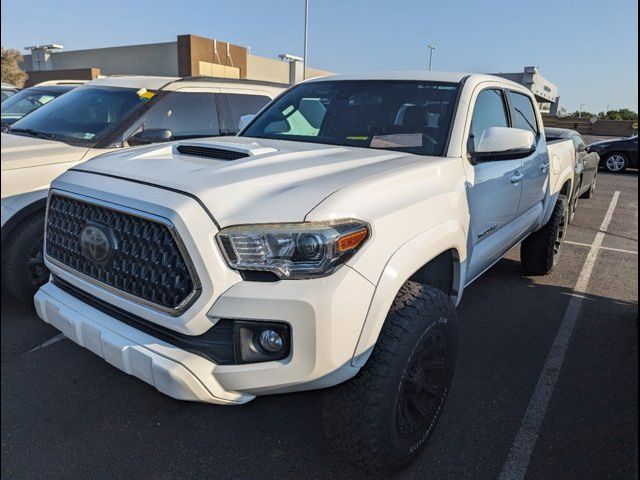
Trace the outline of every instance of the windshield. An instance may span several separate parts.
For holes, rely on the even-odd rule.
[[[50,91],[33,89],[26,89],[12,96],[1,104],[1,118],[3,124],[10,124],[18,120],[27,114],[41,107],[63,93],[63,91],[58,91],[54,92]]]
[[[67,143],[91,147],[99,141],[137,107],[145,103],[150,96],[148,91],[129,88],[83,86],[77,88],[62,96],[58,100],[40,108],[13,124],[11,132],[29,134],[62,141]]]
[[[330,144],[400,151],[424,155],[443,156],[459,85],[451,83],[413,81],[320,81],[304,83],[294,88],[268,106],[242,134],[243,136]]]

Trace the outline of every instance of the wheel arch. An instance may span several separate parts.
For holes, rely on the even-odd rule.
[[[444,290],[451,298],[454,305],[459,300],[464,284],[463,280],[466,258],[466,234],[457,221],[451,220],[421,233],[401,246],[389,259],[377,283],[351,362],[354,367],[362,367],[369,357],[377,340],[389,310],[398,292],[406,281],[413,280]]]

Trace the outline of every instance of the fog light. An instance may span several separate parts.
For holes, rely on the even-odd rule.
[[[234,320],[234,346],[235,356],[237,363],[255,363],[285,359],[289,354],[291,349],[291,336],[290,327],[286,324],[282,322],[250,321],[251,320]]]
[[[259,343],[262,348],[267,351],[275,353],[281,350],[284,343],[282,338],[276,331],[269,329],[264,329],[260,334],[259,339]]]

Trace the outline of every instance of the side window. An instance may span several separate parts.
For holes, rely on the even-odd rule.
[[[255,114],[271,101],[269,97],[264,95],[242,94],[234,94],[224,93],[226,94],[219,94],[226,100],[231,117],[226,127],[227,133],[237,133],[240,120],[243,115]]]
[[[470,138],[472,140],[474,151],[477,147],[480,139],[484,130],[490,127],[508,127],[509,125],[504,96],[501,90],[491,90],[483,90],[477,97],[473,113]]]
[[[582,138],[578,135],[573,135],[572,138],[575,148],[577,151],[581,151],[586,149],[586,146]]]
[[[537,121],[534,107],[530,98],[526,95],[520,94],[521,93],[510,92],[510,97],[513,110],[513,127],[530,131],[537,137],[539,132],[537,124]]]
[[[136,133],[142,130],[156,129],[171,130],[174,139],[194,137],[215,136],[220,134],[218,115],[216,100],[216,94],[200,92],[174,92],[169,93],[149,109],[136,123],[131,133]]]

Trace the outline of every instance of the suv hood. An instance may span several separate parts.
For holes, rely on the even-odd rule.
[[[75,162],[81,160],[85,155],[89,149],[85,147],[72,146],[62,142],[52,140],[42,139],[24,135],[1,133],[1,171],[68,162]]]
[[[104,155],[84,163],[73,170],[105,174],[125,179],[130,179],[187,192],[198,197],[208,208],[221,226],[250,223],[302,221],[310,211],[332,193],[350,184],[382,172],[425,161],[427,157],[391,151],[244,137],[220,137],[204,141],[184,141],[127,150]],[[186,146],[219,149],[249,155],[241,159],[223,160],[197,155],[186,155],[178,152],[178,148]]]

